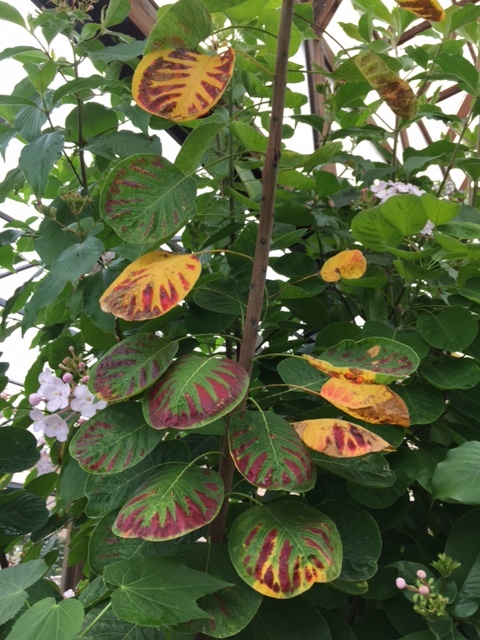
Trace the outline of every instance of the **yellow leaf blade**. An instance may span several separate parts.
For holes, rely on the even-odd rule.
[[[183,300],[193,287],[201,272],[201,264],[197,257],[189,254],[174,254],[163,251],[153,251],[142,256],[127,267],[113,283],[109,286],[100,299],[100,305],[103,311],[129,321],[137,321],[155,318],[164,314]]]
[[[298,422],[292,425],[304,443],[310,448],[329,456],[339,458],[347,458],[356,457],[374,452],[396,450],[390,444],[379,436],[360,426],[344,420],[326,419],[315,419]]]
[[[444,20],[446,16],[445,12],[437,0],[395,0],[400,7],[409,11],[419,17],[429,21],[439,22]]]
[[[211,56],[188,49],[155,50],[144,57],[135,71],[132,83],[132,94],[136,103],[147,112],[178,122],[196,119],[208,113],[217,103],[223,95],[233,73],[235,54],[233,49],[229,48],[225,53]]]
[[[304,355],[304,357],[311,366],[320,371],[330,376],[338,378],[338,377],[349,380],[358,384],[364,383],[368,384],[374,382],[377,374],[369,370],[361,368],[349,367],[340,367],[332,365],[327,361],[318,359],[308,355]]]
[[[345,250],[330,258],[326,261],[320,271],[320,275],[325,282],[337,282],[340,278],[349,279],[357,279],[362,277],[365,273],[367,265],[365,258],[360,250]]]

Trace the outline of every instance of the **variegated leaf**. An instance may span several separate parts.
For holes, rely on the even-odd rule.
[[[362,277],[365,273],[367,265],[366,260],[361,251],[357,250],[345,250],[330,258],[325,262],[320,271],[320,276],[327,282],[337,282],[340,278],[349,279],[357,279]]]
[[[316,582],[329,582],[335,580],[340,574],[342,562],[342,545],[338,531],[333,521],[314,508],[294,501],[282,501],[249,509],[236,518],[232,526],[229,538],[229,549],[231,560],[240,576],[251,586],[262,594],[275,598],[291,598],[307,590]]]
[[[314,419],[293,423],[292,426],[306,445],[314,450],[335,458],[348,458],[360,456],[374,452],[396,450],[389,443],[376,434],[356,424],[342,420],[334,419]]]
[[[99,412],[79,428],[70,444],[70,453],[87,472],[99,474],[113,474],[121,472],[135,465],[146,457],[155,447],[161,439],[161,435],[153,431],[145,421],[139,404],[134,402],[111,406]]]
[[[159,338],[154,334],[141,333],[128,337],[108,351],[94,366],[89,373],[89,387],[98,397],[110,402],[127,399],[139,393],[153,384],[169,367],[178,349],[178,343],[169,341],[164,338]]]
[[[341,378],[330,378],[323,386],[320,392],[322,397],[345,413],[362,420],[375,424],[388,424],[409,427],[410,423],[408,408],[403,400],[386,386],[381,384],[357,384]]]
[[[212,470],[178,463],[170,463],[162,466],[155,475],[136,491],[120,511],[112,529],[115,534],[125,538],[140,538],[153,541],[171,540],[196,530],[211,522],[220,510],[224,495],[223,482],[220,476]]]
[[[406,345],[387,338],[367,338],[357,342],[350,340],[345,340],[324,352],[319,359],[309,356],[305,356],[308,362],[315,368],[332,377],[340,377],[358,384],[374,382],[389,383],[406,377],[415,371],[419,365],[420,360],[415,351]]]
[[[445,12],[437,0],[395,0],[400,7],[409,11],[415,15],[425,20],[436,22],[444,20],[446,15]]]
[[[203,426],[228,413],[241,402],[248,388],[248,374],[240,364],[226,358],[206,358],[191,354],[179,358],[147,393],[144,399],[144,413],[148,423],[156,429],[187,429]]]
[[[297,491],[302,492],[310,490],[316,482],[316,470],[308,452],[295,432],[285,420],[271,412],[247,411],[234,414],[230,422],[228,434],[232,457],[239,472],[250,482],[258,487],[271,490]]]
[[[201,273],[201,263],[195,256],[188,254],[174,254],[163,251],[154,251],[144,255],[130,264],[108,288],[100,298],[100,305],[103,311],[110,313],[125,320],[138,321],[155,318],[164,314],[183,300],[193,287]]]
[[[233,73],[235,57],[234,50],[230,48],[224,53],[211,56],[188,49],[169,49],[155,50],[145,56],[138,66],[134,74],[132,85],[133,98],[140,107],[150,113],[178,122],[196,119],[208,113],[219,101],[226,89]]]
[[[130,156],[119,162],[112,170],[105,180],[100,199],[100,211],[103,218],[124,241],[139,244],[162,242],[168,239],[190,219],[196,214],[195,198],[197,193],[194,178],[184,176],[175,166],[162,156],[144,153]]]

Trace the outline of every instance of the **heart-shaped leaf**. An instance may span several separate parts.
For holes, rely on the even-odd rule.
[[[312,366],[330,376],[341,377],[358,384],[365,382],[389,383],[407,376],[417,369],[420,361],[416,352],[405,344],[386,338],[368,338],[355,342],[351,340],[345,340],[324,352],[319,360],[310,356],[304,356]]]
[[[220,476],[211,470],[177,463],[162,465],[157,473],[135,492],[120,512],[112,529],[115,534],[128,538],[142,538],[146,540],[159,541],[174,539],[196,530],[212,521],[218,513],[222,505],[224,494],[223,482]]]
[[[168,557],[140,558],[135,562],[123,561],[114,563],[107,567],[104,574],[106,582],[117,587],[112,596],[113,609],[117,616],[134,624],[156,627],[173,624],[198,618],[208,618],[209,614],[203,611],[197,606],[196,601],[200,597],[228,586],[225,582],[201,572],[186,567],[176,559]]]
[[[357,250],[345,250],[330,258],[325,262],[320,271],[320,276],[327,282],[337,282],[340,278],[349,279],[357,279],[362,277],[365,273],[367,265],[366,260],[361,251]]]
[[[96,363],[89,373],[89,387],[98,397],[110,402],[127,399],[139,393],[153,384],[169,367],[178,349],[178,343],[169,341],[164,338],[160,338],[153,334],[140,333],[129,337],[113,347]]]
[[[158,317],[167,312],[185,298],[196,282],[201,272],[201,263],[195,256],[188,254],[174,254],[163,251],[154,251],[144,255],[130,264],[108,288],[100,298],[100,305],[103,311],[130,321],[140,321]]]
[[[203,426],[228,413],[241,402],[248,388],[248,374],[240,364],[226,358],[205,358],[195,355],[187,355],[178,359],[149,391],[144,400],[144,413],[148,423],[156,429],[172,428],[177,429],[186,429]]]
[[[231,453],[237,469],[247,480],[258,487],[271,490],[280,490],[304,492],[312,488],[316,479],[315,467],[306,449],[295,432],[285,420],[271,412],[247,411],[234,414],[230,422],[228,434]]]
[[[51,596],[40,600],[28,608],[16,621],[8,636],[12,640],[67,640],[72,640],[80,631],[84,616],[84,609],[81,603],[75,599],[68,599],[58,602]]]
[[[146,423],[139,404],[131,402],[108,407],[97,414],[80,427],[70,444],[70,453],[87,472],[102,474],[115,474],[135,465],[143,459],[152,451],[162,438],[162,434],[151,429]]]
[[[137,104],[147,112],[178,122],[196,119],[208,113],[217,103],[224,93],[233,73],[235,57],[234,49],[229,48],[225,53],[211,56],[188,49],[165,49],[153,51],[145,56],[137,67],[132,82],[132,95]]]
[[[382,451],[395,451],[394,447],[374,433],[358,425],[343,420],[327,419],[315,419],[293,423],[293,427],[305,444],[316,451],[335,458],[349,458],[364,455],[368,453]]]
[[[419,17],[429,21],[443,21],[446,15],[440,4],[435,0],[396,0],[397,4],[402,8],[407,10]]]
[[[112,170],[105,181],[100,200],[100,210],[103,218],[124,241],[139,244],[161,242],[169,238],[191,218],[196,214],[195,200],[196,188],[194,180],[183,175],[171,162],[156,154],[143,154],[132,155],[119,162]]]
[[[375,424],[391,424],[406,427],[410,426],[409,414],[407,406],[403,400],[386,386],[381,384],[356,384],[340,378],[330,378],[320,391],[322,397],[342,411],[359,419]]]
[[[229,539],[229,551],[232,562],[240,576],[257,591],[273,598],[291,598],[307,590],[316,582],[328,582],[337,578],[340,574],[342,562],[342,546],[337,528],[331,520],[315,509],[302,503],[281,501],[264,506],[254,507],[241,514],[233,523]]]

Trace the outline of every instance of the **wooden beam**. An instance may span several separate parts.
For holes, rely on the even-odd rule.
[[[131,10],[128,17],[137,28],[146,36],[148,36],[157,20],[157,16],[158,6],[151,0],[130,0],[131,4]]]

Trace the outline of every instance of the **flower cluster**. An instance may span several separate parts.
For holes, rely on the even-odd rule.
[[[100,410],[107,406],[107,402],[98,400],[89,390],[86,384],[89,376],[82,376],[80,383],[75,383],[72,373],[66,372],[60,379],[46,366],[38,378],[40,385],[37,391],[29,396],[29,402],[33,408],[29,414],[33,422],[32,426],[34,431],[56,439],[60,442],[65,442],[68,436],[70,424],[82,418],[91,418]],[[42,411],[39,406],[43,402],[46,408]]]
[[[398,589],[414,592],[413,600],[414,606],[414,611],[428,620],[432,621],[445,615],[445,610],[449,600],[437,591],[434,578],[427,579],[427,573],[423,570],[418,570],[416,573],[417,578],[416,585],[409,585],[404,578],[400,577],[396,578],[396,585]]]
[[[389,181],[388,182],[380,181],[376,185],[372,185],[370,189],[382,203],[392,196],[406,194],[418,195],[419,196],[426,192],[418,187],[418,186],[408,183]]]

